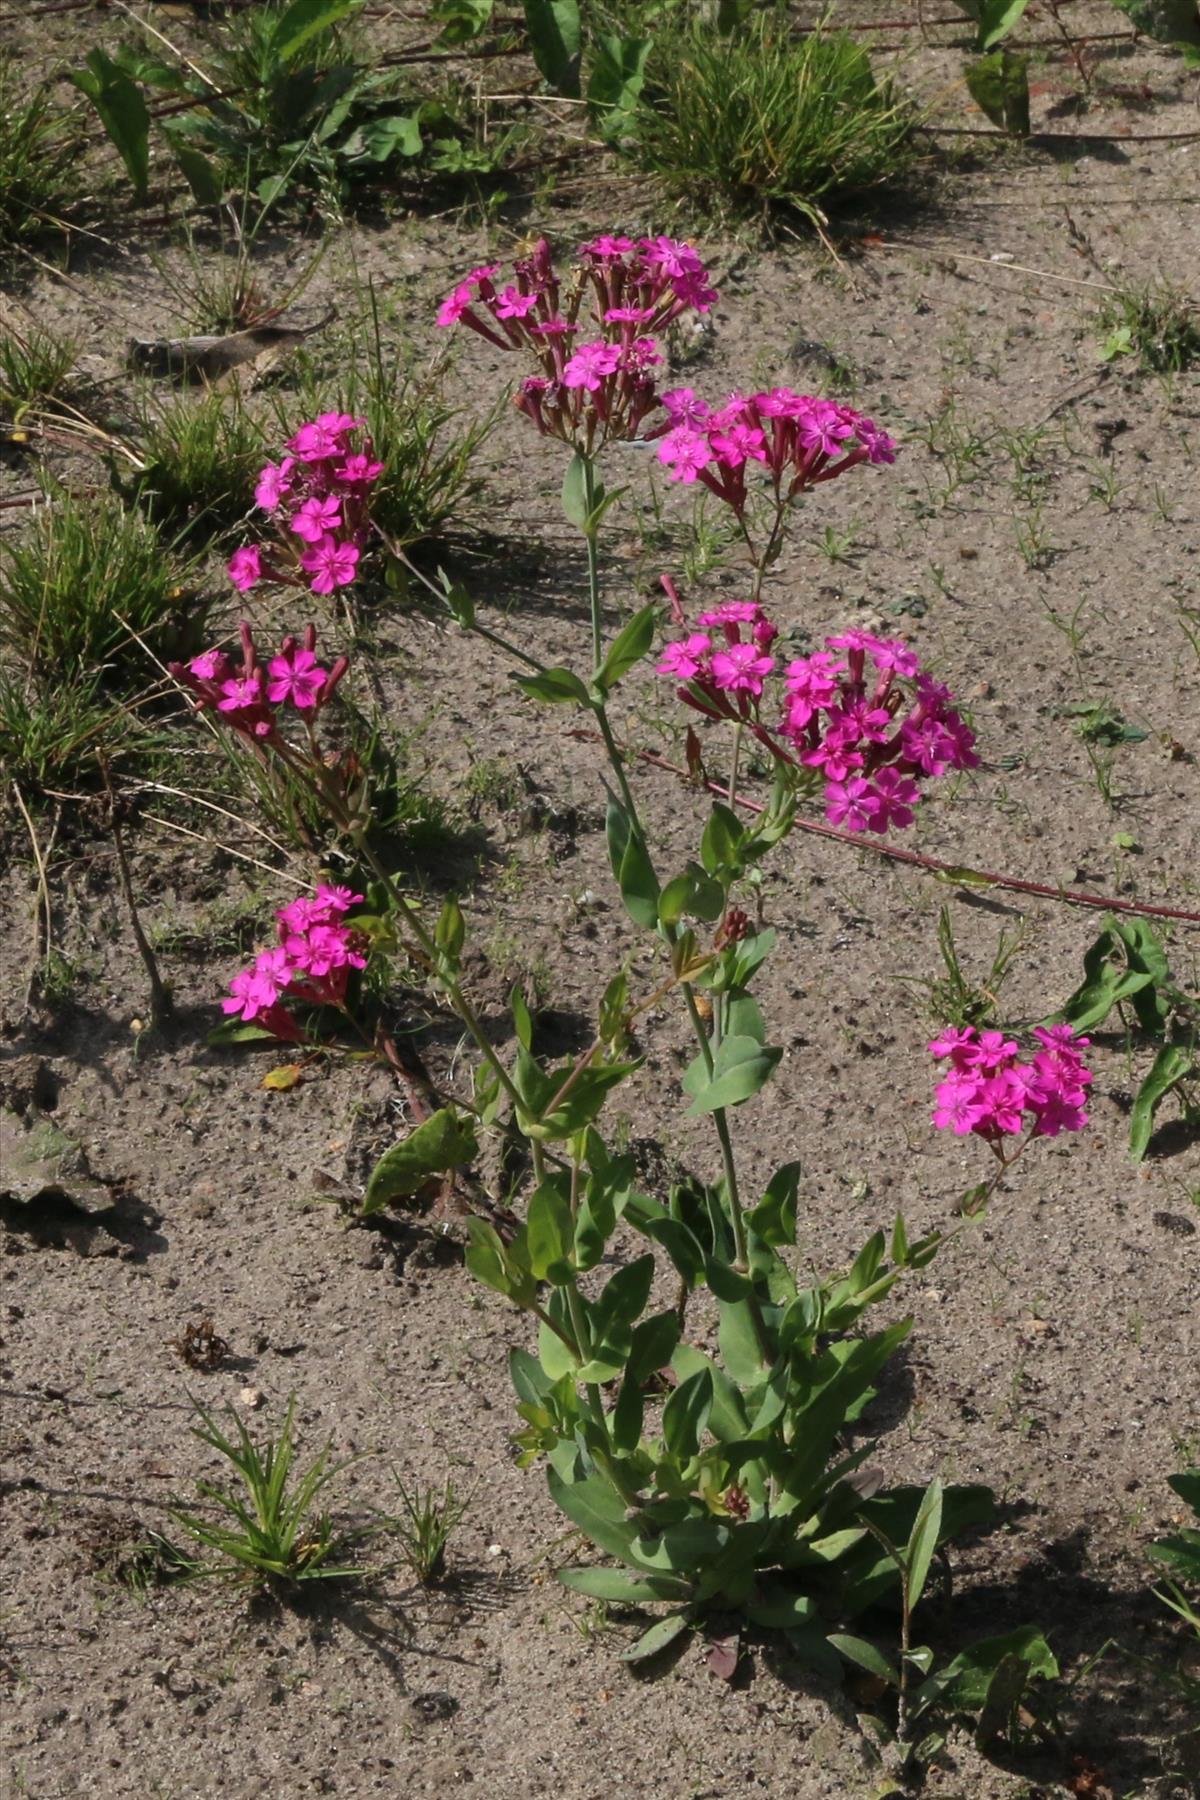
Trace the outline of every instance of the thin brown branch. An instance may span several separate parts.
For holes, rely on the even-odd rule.
[[[1168,919],[1200,926],[1200,912],[1136,901],[1032,881],[999,872],[982,870],[871,840],[820,821],[796,817],[794,828],[874,853],[880,857],[914,866],[966,886],[994,886],[1065,904],[1144,917]],[[640,750],[633,753],[637,760],[691,783],[693,778],[683,769],[652,752]],[[751,813],[762,813],[765,809],[762,804],[740,793],[733,796],[735,803]],[[728,797],[724,784],[705,779],[703,787],[725,801]],[[588,741],[600,741],[598,733],[576,729],[568,735]]]

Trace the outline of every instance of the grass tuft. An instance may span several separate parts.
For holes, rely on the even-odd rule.
[[[697,200],[723,199],[734,210],[761,212],[772,205],[791,208],[818,224],[824,221],[823,205],[865,191],[899,175],[909,161],[910,114],[889,81],[876,79],[867,53],[848,34],[815,32],[796,40],[776,18],[761,16],[729,38],[699,24],[679,36],[660,36],[644,101],[633,128],[632,153],[673,192]]]
[[[19,424],[24,413],[31,407],[61,395],[69,390],[79,348],[74,340],[61,337],[35,324],[20,330],[12,326],[0,331],[0,408],[12,424]]]
[[[203,631],[203,607],[187,583],[187,574],[163,547],[152,524],[111,495],[77,497],[62,489],[51,489],[22,540],[0,544],[0,645],[23,671],[48,682],[97,680],[110,689],[121,689],[151,673],[140,639],[163,660],[187,655]]]
[[[123,494],[144,506],[151,519],[193,533],[225,528],[244,516],[252,503],[253,480],[265,456],[263,428],[250,416],[236,392],[231,399],[221,389],[209,388],[199,397],[187,392],[165,399],[157,395],[147,397],[140,410],[138,447],[144,466],[132,479],[113,473]]]
[[[64,216],[78,197],[78,156],[82,138],[73,114],[55,105],[48,82],[31,89],[24,80],[18,57],[0,55],[0,244],[15,246],[64,227]]]
[[[1119,356],[1134,355],[1143,371],[1168,375],[1180,373],[1200,362],[1200,304],[1169,281],[1158,279],[1142,285],[1133,285],[1115,290],[1101,306],[1098,322],[1104,337],[1101,352],[1102,360],[1111,361]]]

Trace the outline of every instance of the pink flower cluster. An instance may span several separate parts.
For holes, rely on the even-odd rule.
[[[978,765],[974,735],[954,708],[950,691],[921,669],[917,657],[905,643],[854,629],[827,639],[825,649],[787,663],[783,670],[782,715],[767,721],[766,683],[778,670],[771,650],[779,631],[755,601],[731,601],[698,617],[699,630],[665,646],[656,671],[680,684],[680,698],[706,717],[746,725],[775,758],[815,772],[823,780],[826,819],[848,830],[882,832],[912,824],[921,781]]]
[[[300,1042],[306,1034],[283,1002],[288,999],[309,1005],[342,1005],[351,971],[365,968],[364,942],[343,916],[364,897],[344,887],[321,885],[313,898],[302,896],[277,912],[279,944],[260,953],[253,965],[232,977],[230,996],[221,1003],[225,1014],[261,1025],[279,1039]]]
[[[689,485],[699,480],[741,516],[747,501],[746,473],[756,463],[768,472],[777,497],[787,500],[819,482],[829,481],[862,462],[893,463],[896,447],[892,439],[872,421],[852,408],[782,387],[747,397],[734,393],[722,408],[713,409],[689,387],[670,391],[661,397],[669,419],[647,435],[659,439],[658,459],[674,481]]]
[[[317,663],[317,630],[310,623],[299,640],[285,635],[277,654],[264,666],[260,664],[250,625],[243,621],[239,628],[242,657],[236,663],[220,650],[209,650],[185,665],[170,664],[170,673],[196,696],[196,709],[212,708],[226,724],[253,741],[283,744],[277,726],[276,708],[290,706],[311,719],[326,705],[349,666],[347,657],[339,656],[328,670]]]
[[[244,592],[265,580],[309,587],[314,593],[329,594],[353,582],[370,524],[370,493],[384,466],[374,458],[370,437],[355,435],[365,432],[365,419],[330,411],[301,426],[285,447],[286,453],[278,463],[268,462],[257,476],[254,504],[270,518],[277,535],[272,546],[249,545],[236,550],[228,563],[228,574],[236,588]]]
[[[937,1088],[933,1124],[962,1136],[973,1132],[998,1147],[1001,1137],[1021,1134],[1028,1118],[1034,1137],[1056,1136],[1065,1131],[1078,1131],[1087,1123],[1086,1090],[1093,1080],[1080,1054],[1091,1040],[1076,1036],[1067,1024],[1033,1028],[1033,1035],[1040,1047],[1027,1062],[1018,1061],[1018,1043],[1000,1031],[950,1027],[928,1045],[931,1055],[950,1066]]]
[[[573,272],[565,280],[556,270],[545,239],[514,265],[512,281],[497,287],[500,265],[478,266],[444,299],[436,318],[441,328],[464,324],[499,349],[531,353],[541,372],[522,382],[515,404],[542,432],[590,451],[608,438],[632,438],[647,415],[659,404],[652,371],[663,363],[654,335],[687,310],[707,312],[717,298],[700,257],[690,245],[665,237],[633,239],[608,234],[582,245]]]

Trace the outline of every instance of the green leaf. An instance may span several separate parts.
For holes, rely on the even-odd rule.
[[[627,912],[636,924],[646,929],[653,928],[658,922],[659,887],[652,863],[639,833],[634,829],[626,811],[615,797],[610,797],[606,815],[606,835],[610,863]]]
[[[1084,1031],[1103,1022],[1118,1003],[1136,994],[1154,979],[1152,971],[1143,965],[1122,967],[1113,960],[1121,943],[1128,953],[1129,944],[1111,927],[1103,930],[1083,956],[1084,979],[1054,1018],[1070,1024],[1075,1031]]]
[[[753,1037],[731,1036],[723,1039],[714,1058],[713,1078],[696,1092],[688,1116],[696,1116],[742,1103],[755,1094],[767,1083],[782,1054],[781,1048],[761,1046]]]
[[[576,0],[524,0],[524,12],[531,50],[536,67],[553,90],[564,97],[577,98],[580,93],[580,57],[582,36],[579,10]]]
[[[993,1676],[1008,1657],[1019,1656],[1031,1675],[1055,1680],[1060,1672],[1057,1661],[1040,1630],[1033,1626],[1023,1626],[1001,1635],[981,1640],[957,1655],[949,1665],[920,1686],[913,1696],[914,1707],[918,1710],[938,1698],[951,1710],[974,1714],[984,1705]]]
[[[148,189],[149,165],[149,115],[141,90],[102,49],[89,51],[85,69],[71,72],[70,79],[92,102],[110,139],[119,153],[139,201],[145,199]]]
[[[547,1483],[553,1501],[578,1529],[601,1549],[642,1573],[657,1573],[638,1558],[632,1547],[636,1537],[636,1527],[626,1519],[624,1503],[608,1481],[596,1474],[574,1481],[567,1481],[553,1466],[547,1468]]]
[[[574,1238],[574,1225],[568,1196],[560,1184],[563,1178],[552,1177],[536,1189],[527,1206],[526,1233],[530,1269],[537,1280],[549,1280],[554,1285],[565,1285],[573,1279],[572,1254]]]
[[[169,124],[163,123],[162,130],[170,145],[176,161],[197,203],[202,206],[218,206],[224,197],[225,185],[215,164],[178,133],[171,130]]]
[[[613,34],[597,33],[594,42],[593,60],[587,87],[588,108],[598,123],[602,136],[611,141],[628,128],[644,84],[647,61],[653,42],[648,38],[624,38]]]
[[[706,1368],[698,1371],[676,1387],[665,1403],[662,1415],[662,1430],[667,1450],[676,1463],[683,1467],[696,1456],[712,1408],[714,1393],[711,1372]]]
[[[475,608],[473,599],[463,584],[451,581],[443,571],[439,569],[439,577],[442,584],[444,601],[448,610],[457,623],[465,629],[471,629],[475,622]]]
[[[626,672],[645,657],[652,643],[658,610],[656,603],[650,603],[633,616],[612,642],[601,666],[594,678],[594,685],[607,697]]]
[[[668,1613],[665,1619],[660,1619],[646,1631],[630,1649],[621,1651],[621,1662],[648,1662],[652,1656],[657,1656],[686,1631],[693,1621],[690,1609],[684,1612]]]
[[[337,157],[348,162],[359,161],[382,165],[396,155],[413,160],[421,155],[424,147],[419,112],[404,115],[383,115],[362,121],[337,147]]]
[[[674,1310],[657,1314],[640,1322],[635,1329],[622,1377],[621,1390],[610,1420],[613,1443],[616,1449],[627,1453],[636,1449],[641,1436],[645,1402],[642,1387],[657,1371],[669,1364],[679,1340],[679,1320]]]
[[[1167,1045],[1160,1049],[1150,1071],[1140,1087],[1132,1108],[1129,1145],[1132,1158],[1138,1162],[1144,1157],[1154,1128],[1156,1113],[1163,1099],[1173,1090],[1192,1077],[1200,1074],[1200,1062],[1192,1052],[1180,1046]]]
[[[515,1032],[519,1042],[527,1052],[532,1051],[533,1027],[532,1019],[523,992],[519,986],[514,985],[510,993],[510,1008],[513,1018]]]
[[[995,50],[967,67],[965,77],[969,92],[985,115],[1000,129],[1017,136],[1028,136],[1030,132],[1029,90],[1026,57],[1006,50]],[[957,870],[952,873],[955,880],[962,883],[970,871]]]
[[[595,506],[603,496],[604,490],[595,473],[594,465],[577,449],[573,454],[564,477],[562,492],[562,507],[568,522],[579,531],[586,532]]]
[[[856,1637],[839,1633],[832,1633],[827,1635],[827,1640],[841,1656],[896,1688],[900,1685],[899,1674],[892,1664],[872,1644]]]
[[[457,965],[465,942],[465,920],[457,902],[452,896],[444,903],[435,926],[434,938],[436,946],[451,965]]]
[[[362,1206],[362,1217],[368,1217],[398,1199],[414,1195],[434,1176],[470,1164],[478,1153],[478,1146],[472,1124],[450,1107],[443,1107],[433,1114],[400,1143],[391,1147],[376,1164],[369,1179]]]
[[[688,1600],[691,1591],[689,1583],[667,1575],[657,1574],[640,1577],[631,1576],[618,1569],[577,1567],[557,1571],[557,1578],[564,1586],[591,1597],[622,1604],[634,1605],[659,1601]]]
[[[522,1245],[519,1237],[511,1247],[506,1246],[489,1222],[473,1214],[467,1221],[469,1241],[465,1256],[467,1266],[478,1280],[497,1291],[523,1309],[530,1308],[536,1299],[537,1287],[532,1275],[520,1259]]]
[[[529,677],[514,676],[516,683],[527,696],[555,705],[576,704],[591,708],[591,700],[587,687],[577,676],[565,668],[551,667]]]
[[[697,862],[689,862],[684,873],[672,879],[661,891],[659,902],[659,919],[665,925],[677,924],[685,913],[707,922],[714,922],[720,918],[725,908],[725,895],[720,883],[712,879]]]
[[[645,1220],[639,1227],[653,1241],[661,1245],[690,1290],[697,1285],[705,1272],[705,1255],[702,1245],[689,1227],[681,1221],[664,1216]]]
[[[241,1043],[264,1042],[280,1043],[277,1034],[267,1028],[234,1018],[225,1020],[206,1035],[205,1043],[213,1047],[221,1047]]]
[[[285,63],[290,62],[312,37],[333,27],[362,8],[363,0],[293,0],[291,4],[278,20],[271,35],[271,47],[275,56]]]
[[[720,874],[723,880],[734,879],[741,871],[741,852],[747,833],[740,821],[730,808],[722,803],[715,803],[703,833],[701,845],[701,857],[706,871],[711,875]]]
[[[935,1479],[927,1489],[915,1520],[905,1553],[905,1570],[908,1592],[908,1603],[910,1611],[916,1607],[922,1595],[934,1553],[939,1540],[943,1505],[943,1490],[940,1480]]]
[[[1129,18],[1139,32],[1160,42],[1182,45],[1200,46],[1200,15],[1193,0],[1113,0],[1114,4]]]
[[[984,0],[979,25],[979,48],[986,52],[991,50],[1009,34],[1022,17],[1028,4],[1028,0]]]
[[[773,1248],[794,1245],[796,1238],[796,1222],[799,1180],[803,1171],[800,1162],[790,1162],[781,1166],[772,1177],[760,1202],[746,1213],[746,1223],[763,1243]]]
[[[429,13],[430,22],[441,27],[437,41],[438,45],[454,46],[476,39],[484,34],[492,20],[495,0],[436,0]]]

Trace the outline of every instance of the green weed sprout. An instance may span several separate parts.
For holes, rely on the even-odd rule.
[[[338,1533],[329,1514],[314,1510],[318,1497],[355,1458],[333,1463],[329,1443],[303,1472],[293,1470],[295,1443],[293,1431],[295,1399],[291,1397],[279,1436],[256,1445],[243,1421],[232,1413],[234,1436],[226,1436],[209,1413],[197,1406],[202,1423],[193,1430],[199,1440],[221,1453],[240,1480],[241,1488],[198,1481],[198,1494],[219,1511],[215,1522],[191,1512],[173,1509],[171,1516],[214,1560],[196,1567],[196,1574],[248,1582],[255,1587],[295,1587],[314,1580],[347,1579],[364,1573],[361,1567],[333,1560],[348,1550],[357,1533]]]

